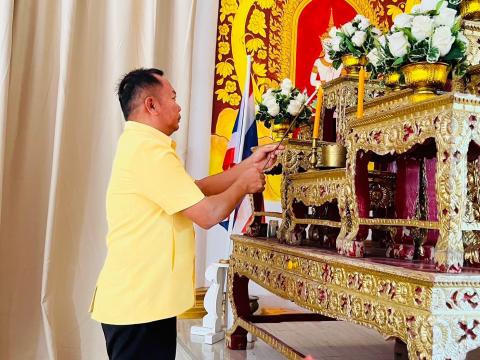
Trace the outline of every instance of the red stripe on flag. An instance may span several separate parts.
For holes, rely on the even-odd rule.
[[[224,171],[227,170],[235,165],[234,161],[235,153],[235,148],[233,147],[228,149],[227,150],[225,154],[223,165],[223,169]]]

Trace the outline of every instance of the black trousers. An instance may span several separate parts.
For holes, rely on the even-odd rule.
[[[176,353],[176,339],[177,335],[176,322],[176,317],[141,324],[125,325],[111,325],[102,323],[102,327],[106,341],[107,352],[110,360],[174,360]]]

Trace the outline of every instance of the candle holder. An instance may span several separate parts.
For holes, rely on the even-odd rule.
[[[318,148],[318,143],[319,139],[317,138],[312,138],[312,152],[309,160],[311,169],[315,169],[317,168],[318,158],[317,150]]]

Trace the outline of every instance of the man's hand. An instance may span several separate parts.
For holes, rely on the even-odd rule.
[[[257,167],[249,167],[242,172],[237,180],[237,182],[241,183],[244,187],[246,193],[250,193],[251,194],[263,191],[265,186],[265,176],[261,170],[257,169]]]
[[[260,171],[263,171],[264,169],[272,167],[275,163],[277,156],[284,150],[284,146],[280,145],[276,150],[277,144],[268,144],[270,145],[265,145],[258,148],[256,150],[248,159],[252,162],[252,165]]]

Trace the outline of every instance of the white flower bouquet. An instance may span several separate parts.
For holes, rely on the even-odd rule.
[[[332,64],[335,69],[338,69],[342,63],[342,56],[349,55],[359,58],[368,54],[374,47],[374,37],[382,35],[382,32],[372,25],[368,19],[361,15],[356,15],[354,19],[350,22],[345,23],[341,28],[332,27],[329,32],[329,36],[324,43],[324,46],[330,58],[333,62]]]
[[[446,0],[423,0],[420,4],[414,7],[411,14],[401,14],[395,17],[393,26],[382,47],[380,40],[376,47],[377,51],[369,54],[370,62],[378,69],[382,71],[382,67],[394,69],[410,63],[426,62],[431,63],[443,62],[453,66],[457,74],[462,74],[465,70],[465,63],[468,47],[468,42],[461,29],[461,19],[457,15],[456,4],[451,4]]]
[[[297,122],[297,127],[303,123],[310,123],[310,119],[312,114],[312,109],[308,106],[303,106],[307,99],[307,95],[294,87],[290,79],[287,78],[282,81],[280,88],[276,89],[268,89],[267,92],[262,95],[262,102],[256,106],[256,120],[264,122],[265,126],[269,129],[272,124],[290,124],[294,117],[298,115]]]

